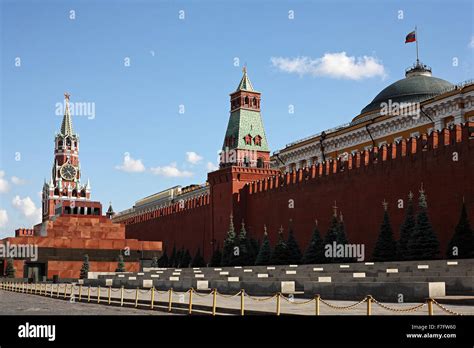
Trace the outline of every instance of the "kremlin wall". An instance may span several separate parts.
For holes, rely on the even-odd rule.
[[[470,220],[474,219],[474,189],[473,185],[474,161],[474,122],[410,139],[350,155],[347,161],[335,160],[284,174],[278,171],[241,167],[228,167],[208,174],[210,194],[184,202],[184,207],[177,203],[152,212],[136,216],[125,221],[127,238],[162,240],[169,251],[173,246],[189,248],[192,254],[200,247],[208,261],[216,244],[222,245],[228,229],[230,213],[234,215],[234,221],[244,221],[248,234],[254,238],[262,240],[265,224],[272,244],[276,243],[278,230],[281,225],[287,231],[290,220],[296,237],[301,247],[306,248],[317,218],[320,231],[324,235],[328,229],[335,201],[344,222],[349,243],[364,243],[368,260],[376,242],[383,216],[382,200],[389,202],[388,210],[396,239],[405,214],[405,209],[398,207],[398,200],[403,199],[405,208],[409,191],[417,194],[422,184],[427,196],[429,217],[440,242],[443,255],[458,221],[462,202],[464,197]],[[289,208],[291,199],[294,203],[294,208]],[[457,154],[457,161],[452,159]]]
[[[290,224],[302,249],[306,248],[316,222],[323,237],[326,233],[334,210],[338,211],[339,218],[343,220],[349,243],[364,244],[368,261],[376,242],[383,216],[382,202],[387,200],[390,219],[396,239],[405,215],[405,209],[409,193],[415,193],[415,208],[419,190],[423,189],[427,195],[429,217],[441,246],[441,257],[446,257],[446,248],[454,232],[464,199],[470,220],[474,220],[474,153],[473,149],[474,127],[474,86],[472,82],[458,86],[431,76],[431,68],[418,62],[415,66],[407,70],[406,78],[392,84],[373,100],[379,102],[392,96],[398,101],[421,104],[421,117],[415,118],[400,113],[392,116],[377,113],[372,101],[370,110],[363,109],[363,119],[357,116],[352,126],[337,128],[336,135],[322,133],[328,139],[347,134],[349,136],[355,131],[368,133],[351,140],[325,146],[320,135],[313,143],[317,156],[306,153],[314,161],[305,160],[288,164],[281,161],[284,151],[277,151],[270,157],[260,112],[260,93],[255,91],[245,71],[237,90],[231,94],[231,113],[222,151],[220,169],[208,174],[207,187],[191,198],[156,201],[155,207],[150,201],[147,210],[132,208],[113,217],[114,222],[125,224],[127,237],[145,240],[160,240],[170,254],[172,247],[189,249],[193,255],[199,247],[208,262],[216,246],[222,248],[232,214],[237,232],[242,221],[250,237],[262,241],[265,225],[271,244],[275,244],[280,226],[287,232]],[[356,139],[362,146],[363,150],[353,150]],[[237,154],[232,161],[227,154],[233,150]],[[285,151],[297,152],[292,144]],[[252,150],[256,158],[247,157]],[[371,133],[368,125],[377,130]]]

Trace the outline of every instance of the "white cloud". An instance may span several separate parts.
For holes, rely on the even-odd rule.
[[[469,44],[468,43],[469,48],[474,48],[474,35],[472,36],[471,37]]]
[[[200,162],[203,158],[203,157],[199,155],[195,152],[186,152],[186,158],[187,162],[191,163],[192,164],[196,164]]]
[[[126,172],[141,172],[145,171],[145,167],[142,162],[141,159],[133,159],[127,152],[124,156],[123,164],[115,167],[117,169]]]
[[[207,162],[207,165],[206,166],[208,171],[211,172],[216,170],[220,168],[219,167],[215,165],[215,164],[211,162]]]
[[[271,58],[272,65],[281,71],[289,73],[294,73],[301,75],[323,76],[333,78],[357,80],[379,76],[384,78],[386,75],[384,66],[379,62],[377,58],[369,56],[357,57],[351,56],[347,56],[346,52],[340,52],[338,53],[325,53],[323,57],[314,59],[305,56],[296,58],[274,57]]]
[[[179,170],[176,163],[171,163],[170,165],[161,167],[155,167],[150,169],[153,174],[162,176],[167,177],[190,177],[194,174],[193,173],[188,171],[183,170],[183,171]]]
[[[3,227],[5,227],[8,222],[8,215],[6,210],[2,209],[0,209],[0,228]]]
[[[37,223],[41,221],[41,214],[42,216],[41,208],[37,208],[35,204],[31,198],[28,196],[22,199],[17,194],[12,201],[12,205],[18,210],[29,220],[33,223]]]
[[[0,170],[0,193],[5,193],[9,191],[9,184],[7,180],[5,178],[4,180],[5,172]]]
[[[26,182],[26,180],[19,178],[15,176],[12,176],[11,178],[11,182],[16,185],[24,185]]]

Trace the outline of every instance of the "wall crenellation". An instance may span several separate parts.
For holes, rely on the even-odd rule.
[[[246,184],[245,188],[249,194],[253,194],[281,188],[286,186],[298,184],[328,176],[334,174],[339,174],[364,167],[377,166],[382,162],[402,160],[407,157],[416,155],[422,152],[434,151],[446,146],[452,146],[456,144],[473,138],[473,134],[474,122],[468,122],[462,125],[456,125],[450,128],[445,128],[437,132],[435,131],[430,134],[424,133],[417,137],[411,137],[407,139],[403,139],[396,143],[385,144],[380,147],[375,147],[369,150],[359,151],[348,155],[347,160],[339,158],[335,160],[330,160],[282,174],[259,180]]]

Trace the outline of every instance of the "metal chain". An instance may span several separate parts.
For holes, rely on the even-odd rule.
[[[422,308],[427,304],[425,303],[424,303],[417,305],[413,307],[407,308],[400,308],[400,309],[389,307],[373,298],[372,297],[372,301],[381,307],[387,310],[395,312],[413,312],[417,311]]]
[[[216,291],[217,295],[218,295],[225,298],[232,298],[237,296],[241,294],[242,291],[240,291],[237,293],[233,295],[225,295],[220,293]]]
[[[245,294],[246,296],[255,301],[261,302],[270,300],[276,297],[277,296],[279,295],[277,294],[276,294],[270,297],[264,298],[262,298],[251,296],[246,293]]]
[[[280,296],[286,301],[292,304],[297,305],[302,305],[313,302],[315,300],[314,298],[306,301],[295,302],[295,301],[289,298],[288,298],[282,294]]]
[[[181,292],[175,291],[173,289],[173,294],[182,295],[184,295],[190,292],[192,290],[190,289],[185,292]]]
[[[211,293],[213,292],[203,294],[196,291],[195,290],[193,294],[199,297],[206,297],[213,294]]]
[[[453,311],[445,307],[436,301],[437,300],[432,299],[433,303],[437,305],[439,308],[448,313],[453,315],[457,315],[462,316],[463,314]]]
[[[349,310],[365,302],[366,302],[367,299],[365,298],[362,300],[354,304],[346,306],[336,306],[329,303],[325,301],[320,298],[319,300],[324,304],[331,308],[338,310]]]
[[[145,294],[150,292],[152,290],[150,289],[148,290],[139,290],[140,293]]]

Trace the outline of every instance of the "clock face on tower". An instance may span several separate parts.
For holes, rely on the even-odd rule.
[[[60,171],[61,177],[65,180],[72,180],[76,177],[77,173],[77,169],[73,166],[70,164],[65,164],[61,167]]]

